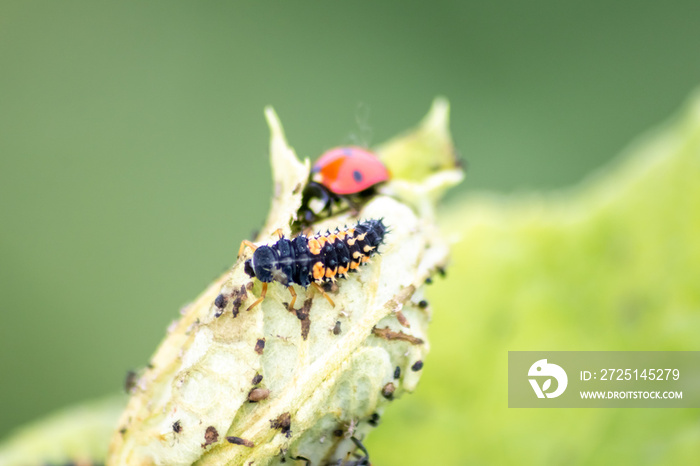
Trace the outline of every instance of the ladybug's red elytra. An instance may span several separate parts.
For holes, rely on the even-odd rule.
[[[354,146],[333,148],[327,151],[313,164],[309,180],[303,191],[302,204],[297,215],[297,225],[304,227],[320,219],[331,215],[334,207],[343,202],[355,210],[373,196],[377,185],[389,179],[389,172],[376,155],[365,149]]]
[[[365,149],[353,146],[348,147],[339,147],[326,151],[314,164],[312,170],[312,180],[326,187],[333,193],[339,195],[357,194],[377,184],[389,180],[388,170],[374,154]]]

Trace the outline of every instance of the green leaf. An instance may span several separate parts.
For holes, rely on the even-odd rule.
[[[489,193],[472,195],[441,212],[444,229],[455,238],[448,281],[437,283],[428,293],[436,313],[431,329],[432,350],[425,363],[425,376],[411,403],[388,410],[382,427],[368,441],[373,460],[380,464],[432,464],[439,456],[441,464],[659,464],[695,464],[700,440],[696,410],[666,409],[540,409],[519,410],[507,408],[507,351],[518,350],[697,350],[700,330],[700,98],[696,95],[678,118],[632,145],[621,158],[578,186],[563,191],[497,196]]]

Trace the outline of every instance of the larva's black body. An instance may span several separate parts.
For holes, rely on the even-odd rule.
[[[382,220],[365,220],[353,227],[308,237],[301,235],[291,240],[282,238],[273,244],[257,247],[252,258],[246,261],[245,270],[248,275],[256,278],[265,283],[276,281],[286,286],[293,284],[307,287],[314,282],[318,284],[346,277],[349,272],[357,271],[360,266],[365,263],[377,252],[377,248],[383,241],[386,230]]]

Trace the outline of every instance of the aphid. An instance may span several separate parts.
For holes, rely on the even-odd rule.
[[[132,392],[132,391],[136,386],[138,379],[137,372],[132,370],[128,370],[126,374],[124,385],[124,389],[127,394]]]
[[[387,230],[381,219],[363,221],[350,228],[338,229],[334,232],[319,233],[312,237],[300,235],[291,240],[285,238],[280,234],[280,240],[270,245],[257,246],[248,240],[243,241],[239,253],[239,257],[246,245],[254,250],[253,258],[245,261],[245,271],[250,277],[254,277],[263,282],[261,297],[249,306],[248,311],[264,300],[269,282],[275,281],[287,287],[293,297],[287,308],[292,311],[297,296],[292,284],[296,284],[306,288],[312,284],[334,306],[333,302],[319,284],[334,281],[338,278],[347,278],[348,273],[357,271],[361,265],[368,263],[383,240]]]
[[[396,389],[395,385],[393,383],[389,382],[382,388],[381,392],[384,397],[391,400]]]
[[[291,425],[291,417],[289,412],[285,412],[274,419],[269,421],[272,429],[280,429],[282,433],[289,433]]]
[[[226,437],[227,441],[232,444],[245,446],[249,448],[253,448],[255,446],[253,442],[247,439],[242,438],[233,436]]]
[[[265,347],[265,338],[261,338],[263,339],[258,339],[254,348],[255,352],[260,355],[262,355]]]
[[[218,441],[219,434],[217,430],[214,426],[209,426],[206,430],[204,435],[205,443],[201,444],[201,447],[204,448]]]
[[[264,400],[268,398],[270,394],[270,390],[263,388],[253,388],[248,395],[248,401],[256,403],[260,401]]]
[[[326,152],[316,161],[312,168],[309,181],[304,189],[302,197],[302,205],[299,216],[302,222],[311,223],[318,218],[320,213],[331,214],[331,207],[343,199],[352,207],[357,207],[357,204],[371,195],[375,186],[389,179],[389,174],[387,169],[374,153],[359,147],[337,147]],[[315,210],[311,204],[315,200],[321,205]]]
[[[222,294],[219,294],[215,299],[214,303],[216,307],[222,309],[226,307],[227,301],[226,297]]]

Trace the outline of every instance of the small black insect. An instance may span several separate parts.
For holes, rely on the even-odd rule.
[[[125,392],[128,394],[129,393],[134,389],[137,383],[138,379],[138,377],[136,371],[130,370],[126,373],[126,375],[124,385]]]
[[[226,307],[227,301],[223,294],[219,294],[215,299],[214,303],[216,307],[222,309]]]

